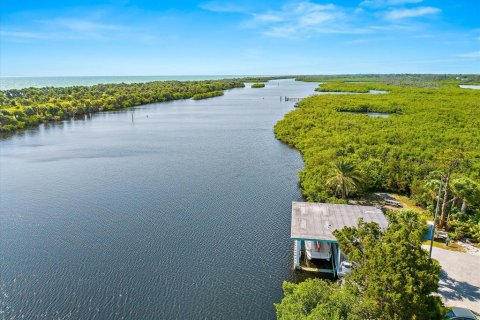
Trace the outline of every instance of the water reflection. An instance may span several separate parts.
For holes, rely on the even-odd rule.
[[[460,88],[464,88],[471,89],[480,90],[480,85],[459,85]]]
[[[344,111],[340,111],[338,112],[352,114],[357,114],[368,115],[369,117],[378,118],[386,118],[390,117],[391,114],[386,113],[372,112],[360,112]]]

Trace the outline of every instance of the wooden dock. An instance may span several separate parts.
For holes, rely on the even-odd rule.
[[[303,98],[294,97],[280,96],[280,101],[286,101],[284,102],[292,101],[297,102],[301,100]]]

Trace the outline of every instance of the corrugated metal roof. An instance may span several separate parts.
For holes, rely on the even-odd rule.
[[[298,202],[292,202],[291,238],[296,239],[318,240],[331,241],[337,241],[333,235],[333,231],[341,229],[346,226],[352,227],[357,226],[359,218],[363,218],[367,222],[375,222],[379,224],[381,228],[386,228],[388,223],[382,211],[378,208],[371,206],[365,206],[341,204],[318,203]]]

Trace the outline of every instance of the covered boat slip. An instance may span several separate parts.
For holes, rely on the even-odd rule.
[[[306,255],[309,260],[316,259],[321,259],[328,260],[331,258],[332,254],[332,248],[330,243],[326,243],[310,241],[305,241],[305,251]]]
[[[295,240],[294,243],[294,268],[297,269],[309,272],[323,273],[328,274],[337,275],[337,266],[339,266],[342,260],[339,255],[340,251],[337,243],[331,242],[319,242]],[[320,245],[320,249],[316,248]]]
[[[334,230],[339,230],[346,226],[351,227],[357,226],[358,222],[360,218],[367,222],[377,222],[382,229],[387,227],[388,223],[381,209],[376,207],[341,204],[315,203],[299,202],[292,202],[292,210],[291,237],[294,241],[294,268],[308,271],[333,274],[333,276],[337,276],[345,259],[333,234]]]

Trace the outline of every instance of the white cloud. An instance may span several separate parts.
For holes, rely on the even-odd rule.
[[[70,18],[57,18],[49,20],[43,20],[39,22],[49,26],[66,30],[69,30],[78,33],[94,33],[106,31],[113,31],[126,30],[127,28],[123,26],[114,24],[110,24],[94,21],[88,19]]]
[[[331,13],[325,12],[320,12],[322,11],[318,12],[314,12],[308,13],[300,17],[299,20],[300,24],[304,25],[305,26],[313,26],[321,24],[328,21],[333,20],[335,19],[335,15]]]
[[[263,28],[262,33],[267,36],[288,38],[291,37],[299,37],[315,33],[338,33],[342,32],[342,27],[345,23],[346,19],[342,9],[332,4],[319,4],[308,1],[301,1],[303,2],[292,3],[285,5],[278,10],[272,10],[261,13],[253,13],[250,20],[243,24],[249,28]]]
[[[439,8],[431,7],[415,7],[417,8],[407,9],[394,9],[390,11],[385,14],[385,18],[391,20],[395,20],[407,18],[419,17],[427,15],[437,14],[441,11]]]
[[[374,42],[380,40],[377,38],[358,38],[360,39],[349,40],[351,41],[346,41],[345,43],[350,45],[361,44],[369,43]]]
[[[455,56],[461,58],[476,59],[480,59],[480,50],[478,51],[470,52],[459,54],[458,54]]]
[[[105,40],[120,39],[125,37],[129,38],[133,36],[136,40],[143,41],[148,38],[150,42],[155,37],[144,30],[124,25],[116,24],[103,21],[100,17],[93,17],[89,16],[80,18],[76,17],[56,17],[46,20],[33,20],[34,25],[28,30],[9,29],[0,31],[0,35],[5,39],[9,41],[30,41],[43,40],[47,41],[70,40],[89,39],[105,41]]]
[[[45,37],[42,34],[34,32],[14,31],[10,31],[0,30],[0,36],[3,38],[22,39],[41,39]]]
[[[254,20],[258,21],[269,22],[280,22],[286,20],[280,15],[270,13],[266,13],[264,14],[253,14]]]
[[[283,26],[274,26],[263,32],[264,35],[277,38],[289,38],[298,35],[298,29],[295,27],[290,25],[287,25]]]
[[[419,25],[414,23],[404,24],[400,23],[401,19],[419,17],[440,12],[440,9],[432,7],[423,7],[405,8],[404,5],[419,3],[424,0],[364,0],[361,5],[380,6],[380,10],[360,6],[354,7],[343,7],[331,3],[323,4],[316,3],[308,0],[294,2],[289,2],[278,9],[262,11],[247,11],[235,3],[217,2],[209,2],[202,5],[203,9],[220,13],[231,12],[241,13],[249,18],[241,23],[242,27],[256,30],[266,36],[280,38],[303,38],[321,34],[351,34],[355,35],[376,34],[391,31],[408,32],[419,31]],[[378,19],[384,16],[388,21]],[[390,9],[384,11],[385,6]]]

